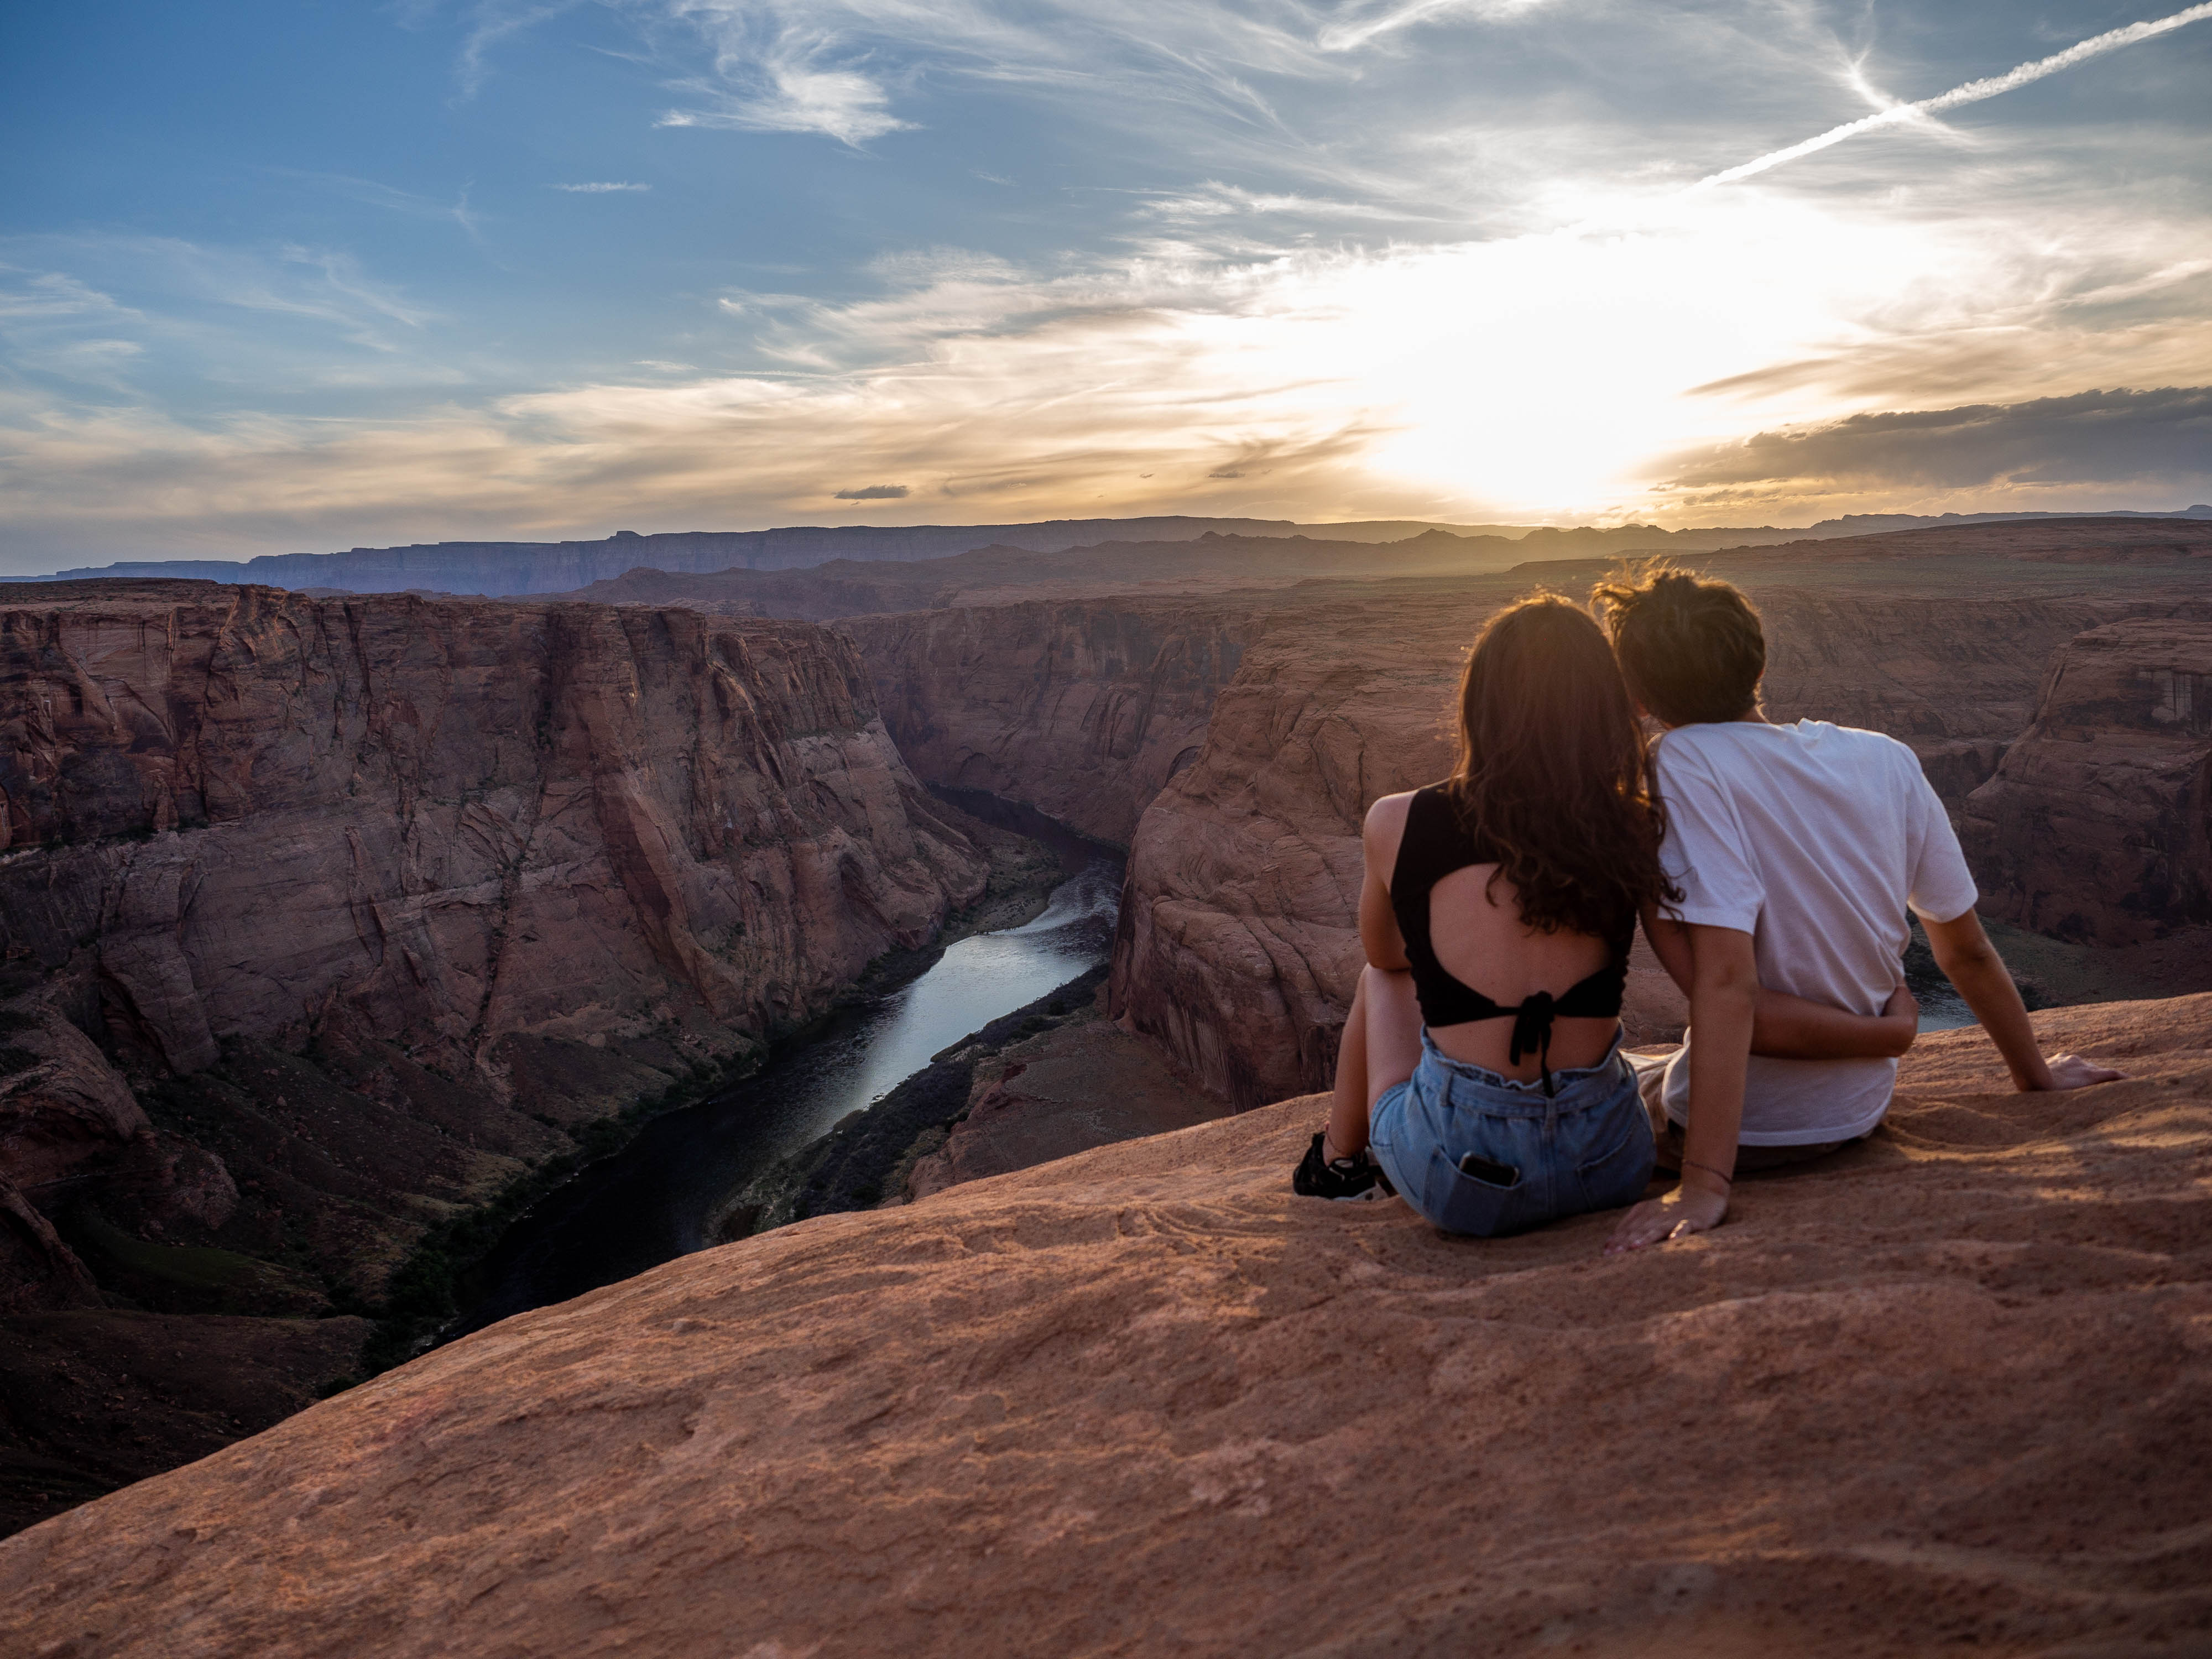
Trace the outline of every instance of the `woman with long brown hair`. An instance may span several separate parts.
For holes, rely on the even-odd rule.
[[[1660,865],[1665,814],[1651,787],[1639,720],[1606,637],[1587,611],[1560,598],[1540,594],[1504,610],[1481,629],[1468,661],[1459,698],[1460,760],[1453,775],[1435,786],[1379,799],[1366,816],[1359,925],[1367,957],[1341,1044],[1331,1117],[1293,1177],[1297,1192],[1337,1199],[1396,1192],[1440,1229],[1487,1237],[1637,1200],[1655,1170],[1655,1139],[1635,1070],[1620,1052],[1621,1001],[1637,920],[1677,897]],[[1893,1044],[1898,1024],[1802,1005],[1790,1012],[1820,1027],[1823,1043]]]

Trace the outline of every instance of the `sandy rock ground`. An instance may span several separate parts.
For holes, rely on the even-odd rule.
[[[0,1542],[0,1650],[27,1655],[351,1655],[1376,1654],[2191,1654],[2212,1646],[2212,996],[2040,1014],[2045,1039],[2118,1060],[2130,1080],[2061,1097],[2011,1095],[1977,1032],[1923,1040],[1886,1131],[1822,1166],[1746,1182],[1728,1227],[1642,1257],[1605,1259],[1601,1215],[1492,1243],[1442,1237],[1396,1203],[1335,1206],[1290,1195],[1287,1170],[1322,1107],[1308,1098],[956,1188],[909,1206],[805,1222],[493,1327],[222,1452]]]
[[[942,1145],[916,1163],[907,1181],[906,1195],[917,1200],[960,1183],[1012,1173],[1104,1145],[1169,1133],[1225,1115],[1227,1109],[1175,1073],[1154,1046],[1094,1012],[1092,1016],[1009,1046],[977,1073],[966,1116],[954,1126]]]

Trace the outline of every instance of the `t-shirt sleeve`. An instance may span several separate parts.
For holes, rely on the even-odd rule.
[[[1941,923],[1954,920],[1973,908],[1979,895],[1946,811],[1914,758],[1911,763],[1908,811],[1910,872],[1907,902],[1912,910],[1923,918]]]
[[[1704,757],[1662,739],[1654,765],[1654,775],[1668,821],[1662,853],[1662,867],[1684,896],[1678,908],[1668,911],[1687,924],[1725,927],[1753,934],[1765,899],[1765,884],[1753,860],[1731,794]]]

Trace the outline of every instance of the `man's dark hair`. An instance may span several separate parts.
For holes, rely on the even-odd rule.
[[[1601,614],[1630,693],[1646,710],[1669,726],[1739,720],[1757,708],[1759,684],[1765,665],[1765,643],[1758,614],[1740,590],[1724,581],[1707,580],[1660,561],[1629,566],[1620,577],[1596,585],[1591,598]]]

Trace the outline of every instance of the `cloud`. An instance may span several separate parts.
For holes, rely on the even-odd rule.
[[[1972,81],[1924,100],[1896,105],[1702,179],[1691,188],[1702,189],[1739,181],[1827,148],[1863,133],[1896,125],[1924,125],[1937,112],[1995,97],[2091,58],[2212,17],[2212,3],[2200,3],[2154,21],[2140,21],[2085,40],[2063,51],[2019,66],[2002,74]]]
[[[902,479],[905,496],[842,495],[933,520],[1173,511],[1486,520],[1632,514],[1685,522],[1796,522],[1835,512],[1838,490],[1871,511],[1879,489],[2040,492],[2033,505],[2081,506],[2098,491],[2156,483],[2132,459],[2158,422],[2078,412],[2057,424],[2075,438],[2021,450],[2022,420],[1976,414],[1897,428],[1928,374],[1954,374],[1966,387],[2022,386],[1980,404],[2030,408],[2103,383],[2148,342],[2212,385],[2212,330],[2190,269],[2194,222],[2143,221],[2127,202],[2070,226],[2068,238],[1996,236],[1988,224],[1846,216],[1741,191],[1680,198],[1631,234],[1560,231],[1425,246],[1315,248],[1228,263],[1199,250],[1042,274],[956,248],[890,258],[875,274],[886,292],[840,304],[802,294],[719,295],[685,349],[712,369],[665,363],[510,395],[465,392],[347,416],[243,412],[182,418],[149,397],[98,399],[22,386],[0,408],[0,471],[18,570],[166,550],[244,554],[471,535],[558,536],[618,516],[643,528],[806,521],[820,513],[823,477]],[[235,292],[295,275],[280,301],[325,336],[374,325],[386,349],[347,349],[414,375],[453,353],[445,325],[394,326],[328,283],[323,267],[268,259],[227,266]],[[128,337],[130,322],[59,280],[20,290],[90,338]],[[251,324],[208,340],[253,350],[271,313],[244,313]],[[2016,434],[1996,463],[1965,463],[1999,430]],[[2173,273],[2166,286],[2114,280],[2130,271]],[[2087,445],[2096,422],[2133,436]],[[1803,421],[1808,406],[1863,422]]]
[[[911,493],[908,486],[878,484],[861,488],[840,489],[835,493],[833,499],[843,501],[903,500]]]
[[[1941,492],[2123,486],[2166,493],[2195,491],[2212,477],[2212,386],[2097,390],[2008,404],[1977,404],[1942,410],[1866,413],[1834,421],[1759,433],[1740,442],[1714,447],[1678,459],[1667,488],[1682,492],[1748,486],[1798,495],[1836,495],[1865,490]]]
[[[565,192],[593,194],[623,192],[646,192],[653,188],[650,184],[635,182],[580,182],[553,184],[550,188]]]
[[[452,222],[473,240],[481,243],[483,218],[469,204],[469,186],[463,185],[452,203],[351,175],[270,167],[270,173],[326,188],[356,200],[416,218]]]
[[[1316,41],[1324,52],[1340,52],[1359,49],[1388,34],[1449,15],[1472,14],[1486,18],[1500,18],[1527,11],[1546,3],[1546,0],[1407,0],[1362,20],[1334,24],[1320,30]]]
[[[586,45],[616,19],[683,120],[841,142],[873,153],[782,167],[795,142],[718,141],[731,167],[756,169],[771,252],[811,256],[801,265],[735,261],[720,230],[649,262],[564,338],[538,325],[574,300],[559,261],[473,289],[410,246],[408,284],[391,281],[383,229],[230,248],[95,235],[0,245],[19,277],[0,283],[0,449],[15,533],[85,548],[262,550],[593,526],[789,522],[820,514],[829,477],[907,479],[870,518],[1208,509],[1282,516],[1508,517],[1791,515],[1832,489],[1886,489],[1827,428],[1905,410],[2025,408],[2096,387],[2212,385],[2212,293],[2201,186],[2203,109],[2170,95],[2196,46],[2182,36],[2130,58],[2127,92],[2080,76],[2060,112],[2023,98],[1949,148],[1845,146],[1827,167],[1744,174],[1735,188],[1685,192],[1686,181],[1844,116],[1899,107],[1885,87],[1953,85],[2039,27],[2003,9],[1856,9],[1819,0],[1587,0],[1573,7],[1281,0],[599,0]],[[2050,447],[2051,464],[1913,473],[1895,434],[1898,489],[2049,493],[2069,506],[2133,483],[2126,448]],[[338,175],[296,175],[383,212],[466,224],[468,202]],[[474,73],[558,5],[469,0]],[[1927,440],[1954,459],[1971,453],[1969,421]],[[974,163],[1005,167],[1015,188],[969,181]]]

